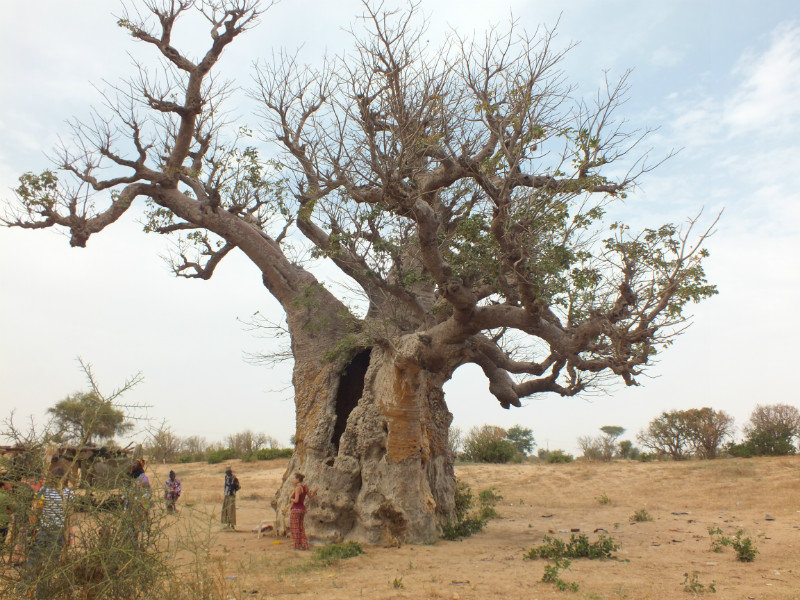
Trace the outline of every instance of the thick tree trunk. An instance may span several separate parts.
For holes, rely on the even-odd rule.
[[[318,496],[308,502],[306,529],[311,537],[328,542],[348,539],[372,543],[422,542],[438,537],[441,522],[452,514],[454,485],[453,458],[448,450],[447,437],[452,416],[445,405],[442,386],[447,376],[424,370],[408,359],[401,359],[379,347],[357,351],[348,359],[330,362],[321,359],[319,346],[308,346],[308,357],[300,346],[294,346],[295,366],[293,378],[297,413],[296,448],[274,502],[278,533],[288,531],[291,480],[294,473],[303,472],[310,488],[319,488]]]

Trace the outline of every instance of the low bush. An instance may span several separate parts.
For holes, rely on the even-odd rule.
[[[349,542],[328,544],[328,545],[314,549],[312,556],[312,560],[318,563],[328,566],[334,564],[340,560],[351,558],[365,553],[360,544],[356,542],[351,541]]]
[[[645,509],[641,509],[634,512],[634,513],[630,518],[631,522],[645,522],[654,520],[652,516]]]
[[[545,451],[539,454],[540,458],[549,464],[562,463],[570,463],[574,461],[574,456],[559,449],[549,451]]]
[[[724,535],[721,529],[717,527],[709,527],[708,532],[712,536],[711,547],[716,552],[722,552],[724,547],[731,547],[736,553],[738,560],[744,562],[752,562],[759,552],[748,535],[746,537],[743,529],[739,529],[733,538]]]
[[[448,540],[455,541],[479,532],[483,529],[489,519],[499,517],[495,507],[496,503],[502,500],[502,496],[498,494],[495,488],[491,488],[481,491],[478,495],[479,506],[475,512],[469,513],[473,506],[473,495],[470,487],[461,481],[457,481],[454,499],[455,507],[455,518],[448,521],[442,525],[442,538]]]
[[[699,577],[699,573],[694,570],[691,574],[687,573],[684,574],[683,589],[684,591],[695,595],[707,592],[716,593],[716,582],[714,581],[707,585],[700,582]]]
[[[228,448],[222,449],[216,449],[208,451],[205,459],[207,463],[212,464],[218,464],[226,460],[236,458],[235,450]]]
[[[259,450],[254,453],[255,458],[260,461],[277,459],[282,458],[291,458],[293,452],[293,448],[265,448]]]
[[[500,464],[510,462],[518,457],[520,461],[522,456],[514,442],[508,439],[506,430],[495,426],[485,425],[480,427],[476,427],[471,430],[464,440],[464,447],[463,458],[468,461]]]
[[[613,538],[601,535],[592,543],[585,534],[576,535],[572,534],[568,542],[548,536],[543,537],[543,544],[530,550],[523,558],[531,560],[538,559],[581,558],[596,559],[609,559],[616,558],[613,553],[620,548]]]

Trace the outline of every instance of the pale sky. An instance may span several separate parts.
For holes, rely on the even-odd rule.
[[[631,99],[624,109],[633,126],[660,127],[650,141],[657,153],[680,147],[683,151],[647,178],[616,212],[637,227],[680,221],[702,209],[707,220],[724,207],[724,215],[711,242],[707,274],[721,293],[694,309],[695,323],[665,354],[638,388],[615,387],[603,395],[565,399],[550,394],[528,399],[522,409],[501,410],[479,368],[462,367],[444,390],[456,426],[466,429],[482,423],[531,427],[539,445],[574,450],[577,436],[595,434],[601,425],[623,425],[631,438],[662,410],[707,406],[728,411],[741,428],[755,404],[783,402],[800,407],[800,394],[790,383],[795,366],[793,341],[800,339],[800,66],[800,18],[795,1],[675,1],[655,3],[637,1],[423,0],[422,9],[430,15],[432,44],[452,29],[467,34],[513,16],[528,30],[560,20],[558,43],[580,42],[564,63],[569,76],[588,93],[600,83],[605,69],[616,76],[633,67]],[[129,403],[149,405],[148,415],[155,423],[165,419],[179,435],[201,435],[212,441],[247,428],[268,433],[286,444],[295,427],[289,364],[252,366],[245,353],[265,351],[275,342],[256,336],[241,323],[256,311],[281,319],[280,307],[263,289],[258,271],[240,255],[228,257],[209,282],[176,280],[161,257],[170,248],[166,239],[144,234],[135,213],[90,239],[86,249],[71,249],[65,236],[55,231],[0,230],[0,415],[43,417],[47,406],[86,386],[75,357],[91,362],[102,386],[109,390],[139,370],[145,380],[125,398]],[[142,59],[149,56],[116,26],[117,4],[108,0],[9,2],[0,16],[0,201],[7,201],[20,173],[48,168],[47,155],[72,116],[85,117],[105,85],[131,73],[129,52]],[[302,59],[314,63],[327,51],[335,53],[347,48],[346,29],[361,11],[359,1],[284,0],[265,14],[260,25],[230,46],[220,65],[226,77],[247,88],[252,60],[303,45]],[[241,124],[259,125],[246,103],[236,104]],[[178,42],[194,45],[207,28],[179,32]]]

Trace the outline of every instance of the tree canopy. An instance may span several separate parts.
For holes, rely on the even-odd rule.
[[[556,49],[553,30],[491,29],[483,39],[452,35],[441,48],[429,48],[416,7],[392,13],[368,2],[350,54],[329,59],[320,69],[306,67],[290,54],[258,65],[253,95],[259,102],[264,141],[283,148],[282,168],[263,160],[243,129],[226,123],[222,106],[231,89],[210,75],[225,47],[256,23],[265,6],[251,0],[197,3],[187,1],[147,4],[152,17],[130,10],[118,24],[161,56],[161,70],[140,68],[136,76],[105,94],[108,106],[89,123],[74,123],[75,143],[62,146],[55,171],[24,175],[16,192],[17,210],[4,218],[7,225],[32,228],[59,226],[71,231],[71,245],[82,246],[143,197],[149,214],[145,230],[178,236],[173,268],[177,276],[208,279],[228,253],[239,248],[261,268],[265,286],[287,307],[299,297],[318,294],[318,283],[296,260],[298,249],[331,259],[368,305],[365,319],[356,319],[342,302],[321,291],[339,319],[317,319],[338,329],[342,347],[371,344],[417,330],[435,341],[424,361],[453,368],[468,361],[481,366],[502,406],[520,405],[520,399],[543,391],[572,396],[614,375],[633,386],[646,363],[686,325],[685,306],[716,293],[702,270],[704,232],[691,241],[693,219],[685,229],[671,224],[635,232],[622,222],[603,223],[609,202],[624,197],[655,164],[639,146],[648,132],[628,128],[618,111],[627,96],[627,74],[608,82],[590,101],[576,95],[560,65],[567,49]],[[189,11],[200,11],[213,26],[208,52],[194,61],[172,45],[173,27]]]
[[[127,420],[124,412],[114,406],[112,402],[106,401],[93,392],[78,392],[63,399],[47,410],[52,415],[57,428],[57,435],[63,439],[84,444],[91,443],[97,439],[110,439],[131,429],[133,425]]]

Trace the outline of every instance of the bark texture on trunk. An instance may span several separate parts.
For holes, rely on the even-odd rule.
[[[452,514],[454,485],[453,459],[447,444],[448,429],[452,418],[444,402],[443,386],[447,376],[425,370],[413,361],[377,346],[357,351],[345,361],[327,362],[318,358],[305,361],[295,348],[296,363],[293,377],[297,413],[296,448],[274,502],[278,533],[288,532],[289,512],[293,473],[303,472],[310,488],[319,488],[318,495],[308,503],[306,526],[309,535],[325,542],[352,540],[375,543],[424,542],[438,537],[441,522]]]

